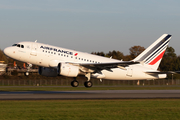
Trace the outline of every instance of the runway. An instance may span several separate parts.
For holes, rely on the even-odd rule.
[[[76,99],[164,99],[162,98],[169,99],[180,99],[180,90],[90,90],[86,91],[31,91],[7,92],[9,91],[4,92],[0,92],[0,100],[48,100],[67,99],[71,100]]]

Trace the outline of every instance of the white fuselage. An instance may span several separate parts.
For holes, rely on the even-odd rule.
[[[76,64],[85,63],[106,63],[121,62],[118,60],[112,59],[91,54],[72,50],[58,47],[40,43],[32,42],[21,42],[17,44],[21,45],[19,47],[15,46],[9,47],[5,49],[4,48],[4,53],[8,56],[14,59],[24,62],[44,67],[57,67],[58,63],[78,63]],[[130,65],[124,69],[118,68],[114,68],[110,69],[113,71],[104,70],[100,71],[103,73],[101,75],[97,74],[92,74],[92,77],[105,79],[116,80],[149,80],[162,78],[166,78],[166,74],[159,75],[157,74],[148,74],[144,72],[147,71],[155,71],[142,64],[133,64],[135,65]]]

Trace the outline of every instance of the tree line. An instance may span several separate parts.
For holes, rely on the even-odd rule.
[[[177,56],[173,47],[167,47],[166,51],[164,55],[160,65],[158,69],[158,70],[163,71],[180,71],[180,56]],[[129,49],[129,55],[124,55],[122,52],[113,50],[114,51],[109,51],[108,53],[100,52],[93,52],[90,54],[94,54],[97,55],[111,58],[120,60],[127,61],[131,60],[138,56],[139,54],[145,50],[145,48],[141,46],[134,46],[130,48]],[[13,66],[13,64],[15,60],[12,59],[7,57],[7,55],[6,57],[1,49],[0,51],[0,61],[5,61],[3,62],[9,65],[9,66]],[[22,67],[24,63],[16,61],[18,65]],[[180,76],[178,75],[174,75],[174,78],[180,78]],[[167,76],[169,77],[172,75]]]

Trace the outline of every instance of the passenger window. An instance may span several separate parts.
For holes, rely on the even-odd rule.
[[[17,44],[17,47],[20,47],[20,44]]]
[[[24,48],[24,45],[21,45],[21,48]]]

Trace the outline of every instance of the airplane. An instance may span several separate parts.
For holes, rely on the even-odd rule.
[[[167,74],[163,72],[157,70],[160,63],[168,45],[172,35],[164,34],[152,44],[133,60],[129,61],[116,60],[116,59],[99,56],[83,52],[68,49],[54,46],[37,42],[37,40],[34,42],[25,41],[14,44],[12,46],[8,47],[3,50],[4,54],[11,58],[24,62],[33,64],[39,66],[39,71],[38,69],[39,74],[44,76],[53,77],[60,75],[69,77],[73,77],[75,79],[71,83],[71,87],[76,87],[80,84],[76,79],[78,75],[83,75],[88,79],[84,82],[84,86],[88,88],[92,87],[93,83],[91,82],[91,78],[99,78],[102,82],[102,79],[115,80],[148,80],[161,79],[166,78]]]

